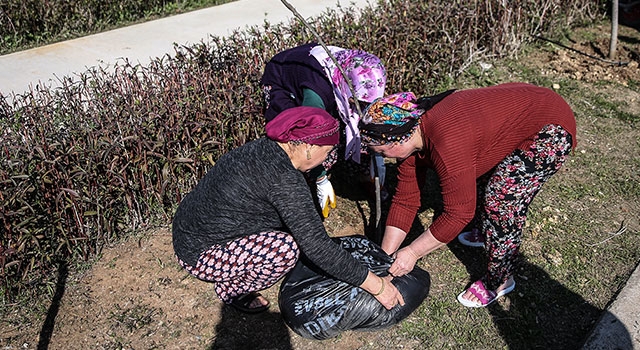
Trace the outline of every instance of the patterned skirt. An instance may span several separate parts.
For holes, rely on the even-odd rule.
[[[215,283],[215,290],[220,299],[226,303],[230,303],[234,298],[248,293],[265,289],[273,285],[282,277],[295,266],[299,256],[299,249],[294,239],[289,233],[277,231],[268,231],[241,237],[220,245],[215,245],[200,255],[196,266],[192,266],[178,259],[181,266],[194,276],[202,280]]]

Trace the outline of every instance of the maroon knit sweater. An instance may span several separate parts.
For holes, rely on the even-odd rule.
[[[402,162],[399,167],[398,184],[386,225],[398,227],[408,233],[420,205],[420,189],[424,183],[427,168],[434,168],[439,178],[444,207],[443,213],[434,220],[429,228],[437,240],[448,243],[474,218],[476,203],[476,179],[493,168],[515,149],[528,150],[533,138],[545,125],[552,124],[560,125],[571,134],[574,149],[576,145],[576,122],[570,106],[557,94],[549,89],[522,83],[509,83],[485,88],[457,91],[440,102],[421,117],[421,128],[425,150],[416,153]]]

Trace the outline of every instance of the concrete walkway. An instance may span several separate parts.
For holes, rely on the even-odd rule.
[[[625,286],[619,294],[603,314],[600,320],[586,341],[583,349],[586,350],[640,350],[640,264],[632,274]]]
[[[295,16],[278,0],[240,0],[235,2],[145,23],[12,54],[0,56],[0,91],[8,98],[12,93],[21,94],[37,84],[51,87],[56,86],[60,78],[86,71],[88,67],[98,66],[109,67],[119,60],[126,59],[133,63],[147,64],[151,59],[174,53],[173,44],[186,45],[208,40],[209,35],[225,36],[237,29],[244,29],[248,26],[258,26],[267,21],[272,24],[290,21]],[[636,269],[622,291],[604,313],[601,319],[585,343],[584,349],[627,349],[640,350],[640,270]],[[301,15],[307,18],[319,15],[328,10],[351,5],[358,7],[372,6],[374,0],[288,0]]]
[[[59,85],[60,79],[66,76],[73,77],[75,73],[83,72],[94,66],[110,67],[119,60],[126,59],[133,64],[138,63],[145,65],[155,58],[174,53],[173,44],[188,45],[208,40],[210,35],[223,37],[238,29],[261,25],[266,21],[272,24],[286,22],[295,18],[292,12],[279,0],[240,0],[234,2],[110,31],[11,54],[0,56],[0,92],[7,97],[13,92],[19,94],[29,90],[31,86],[38,85],[52,87]],[[316,16],[330,9],[345,8],[352,6],[363,8],[376,1],[368,0],[289,0],[288,2],[305,18]]]

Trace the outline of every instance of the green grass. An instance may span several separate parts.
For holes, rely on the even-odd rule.
[[[162,311],[154,307],[135,300],[127,300],[123,306],[116,304],[114,308],[110,313],[110,317],[108,318],[115,320],[116,324],[130,332],[146,327],[162,316]]]

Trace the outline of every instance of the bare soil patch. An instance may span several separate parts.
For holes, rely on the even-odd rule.
[[[567,45],[567,49],[560,49],[549,54],[546,59],[542,56],[532,61],[535,65],[543,65],[547,63],[551,71],[567,78],[589,83],[597,83],[603,81],[617,82],[625,86],[629,80],[639,81],[640,73],[638,67],[640,60],[638,37],[635,29],[627,27],[622,27],[618,37],[618,41],[615,58],[610,59],[608,55],[610,47],[610,27],[602,24],[591,28],[579,29],[574,36],[582,39],[574,40],[570,38],[572,42]],[[593,38],[588,40],[584,37]]]

